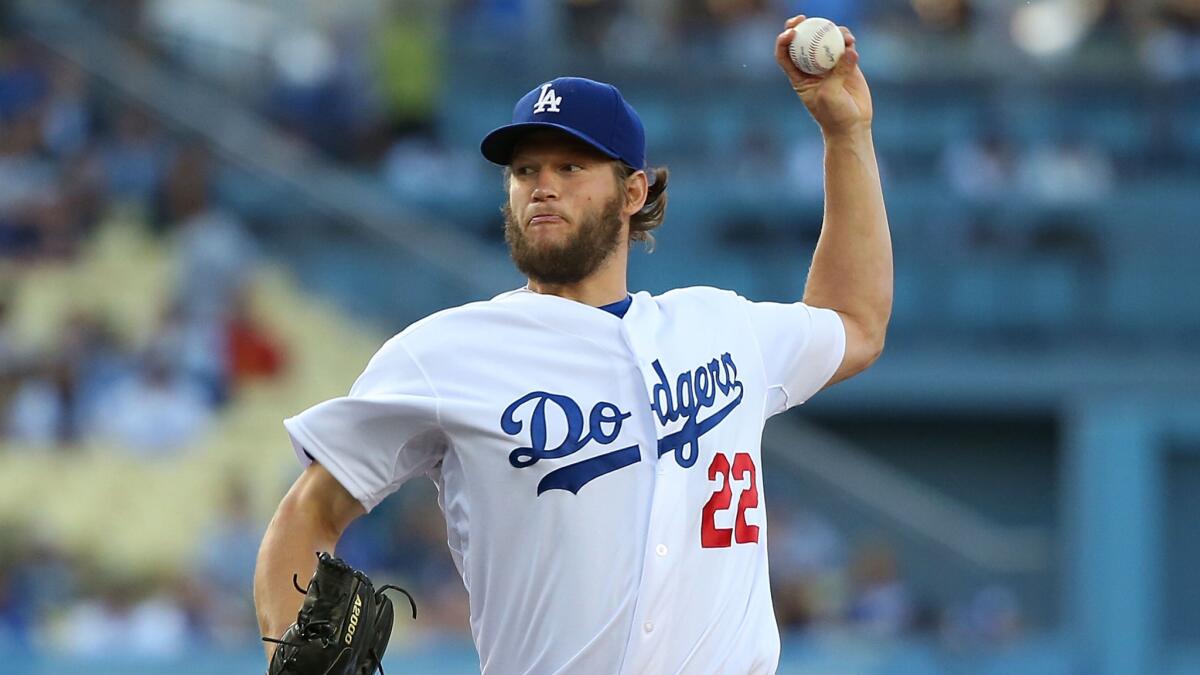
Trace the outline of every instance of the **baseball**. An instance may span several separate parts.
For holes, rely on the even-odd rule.
[[[831,70],[845,51],[844,35],[835,23],[825,18],[812,17],[806,19],[794,28],[794,35],[789,48],[789,53],[792,60],[800,70],[811,75],[823,75]]]

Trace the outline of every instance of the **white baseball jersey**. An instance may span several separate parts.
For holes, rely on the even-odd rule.
[[[424,473],[437,484],[452,556],[469,594],[472,631],[485,675],[548,674],[774,673],[779,658],[779,636],[769,592],[760,441],[765,419],[807,399],[827,383],[842,360],[846,335],[837,313],[800,304],[753,303],[733,293],[711,288],[687,288],[656,296],[638,292],[623,318],[575,301],[522,289],[429,316],[389,340],[372,359],[348,395],[319,404],[285,422],[300,459],[316,459],[369,510],[408,479]]]

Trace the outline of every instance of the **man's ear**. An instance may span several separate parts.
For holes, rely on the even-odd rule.
[[[645,171],[638,170],[625,179],[624,183],[625,197],[625,207],[624,211],[626,215],[631,216],[637,213],[644,207],[648,194],[648,179]]]

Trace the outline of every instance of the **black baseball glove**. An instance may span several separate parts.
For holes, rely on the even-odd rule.
[[[395,586],[386,585],[376,591],[366,575],[327,553],[319,553],[317,568],[306,591],[300,589],[297,578],[293,575],[293,586],[306,597],[296,620],[279,639],[263,637],[264,641],[278,643],[268,669],[268,675],[374,675],[377,670],[382,672],[381,661],[389,640],[394,618],[392,601],[383,593],[389,589],[399,590],[407,596],[416,619],[415,603],[407,592]]]

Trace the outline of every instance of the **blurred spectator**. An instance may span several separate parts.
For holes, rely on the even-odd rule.
[[[395,139],[388,151],[382,165],[383,175],[389,186],[399,194],[418,203],[433,201],[440,204],[468,199],[477,194],[483,181],[480,165],[474,153],[464,153],[461,149],[448,147],[429,127],[417,127]]]
[[[824,148],[821,139],[811,136],[791,141],[785,160],[785,173],[788,185],[792,186],[797,196],[812,200],[823,198],[824,190]]]
[[[980,3],[974,3],[969,0],[911,0],[912,9],[918,18],[924,26],[934,30],[945,31],[961,31],[969,27],[973,6]]]
[[[1080,204],[1102,197],[1111,191],[1115,178],[1115,169],[1110,154],[1098,145],[1089,142],[1070,131],[1065,131],[1058,140],[1050,144],[1038,145],[1023,157],[1018,168],[1018,181],[1023,191],[1035,200],[1044,204]]]
[[[1142,62],[1147,71],[1161,80],[1174,81],[1200,77],[1200,4],[1192,0],[1159,0],[1143,4],[1144,19],[1140,22],[1141,32],[1140,49]]]
[[[826,517],[807,508],[794,510],[783,509],[783,513],[771,527],[772,539],[772,558],[780,561],[788,572],[804,575],[818,574],[840,569],[846,564],[846,544],[843,536]]]
[[[239,479],[230,478],[219,511],[214,521],[198,542],[199,557],[194,581],[198,590],[204,595],[202,610],[208,633],[220,644],[227,646],[242,646],[249,640],[253,640],[257,630],[251,592],[258,548],[264,531],[264,525],[252,512],[248,485]]]
[[[986,132],[977,138],[961,139],[948,145],[942,152],[941,167],[945,179],[957,195],[972,202],[991,203],[1011,197],[1016,186],[1017,156],[1009,141],[1001,134],[993,130]]]
[[[817,624],[838,623],[843,617],[847,600],[845,586],[846,544],[841,533],[823,515],[808,509],[794,510],[781,503],[774,503],[769,513],[769,530],[771,534],[772,585],[777,616],[783,630],[805,629]]]
[[[133,369],[130,356],[111,325],[103,318],[88,311],[79,311],[68,316],[61,329],[58,350],[64,360],[70,364],[75,373],[78,405],[86,422],[94,418],[95,411],[116,385],[129,375]],[[90,426],[84,430],[90,433]]]
[[[332,157],[344,161],[353,161],[359,139],[371,123],[372,108],[368,99],[369,89],[360,78],[364,76],[364,66],[359,66],[358,42],[349,40],[335,41],[325,34],[309,27],[290,31],[280,39],[273,51],[273,59],[277,72],[268,103],[271,118],[286,129],[309,142]]]
[[[110,194],[116,200],[143,205],[147,204],[159,185],[166,164],[168,143],[153,120],[146,112],[131,106],[118,111],[112,135],[102,142],[101,157],[108,183],[107,187]]]
[[[152,351],[144,356],[138,373],[117,386],[110,396],[99,407],[95,423],[97,435],[107,439],[135,455],[149,459],[163,456],[194,439],[207,428],[212,416],[205,392],[180,373],[161,352]]]
[[[264,528],[252,511],[249,488],[243,480],[231,476],[227,482],[213,523],[201,538],[199,572],[203,579],[212,584],[215,590],[222,590],[243,595],[251,586],[257,552]]]
[[[77,580],[78,564],[61,549],[60,545],[45,535],[21,526],[6,526],[0,523],[0,650],[6,646],[22,648],[35,647],[40,641],[42,629],[54,612],[67,606],[77,598],[80,590]]]
[[[206,403],[211,407],[220,407],[228,401],[230,389],[229,349],[230,345],[226,331],[225,312],[209,314],[186,311],[184,305],[178,301],[169,305],[164,309],[155,333],[148,340],[148,349],[157,355],[191,385],[203,392]]]
[[[991,648],[1010,644],[1020,636],[1023,626],[1020,604],[1013,590],[1003,585],[990,585],[979,590],[963,603],[950,611],[944,637],[951,646],[963,649]]]
[[[560,24],[560,2],[541,2],[537,0],[452,0],[447,24],[452,35],[468,36],[471,40],[502,49],[527,46],[531,42],[552,35]]]
[[[7,388],[12,379],[20,375],[26,366],[26,355],[13,334],[12,319],[12,293],[8,288],[4,288],[7,284],[0,283],[0,384]]]
[[[739,66],[752,72],[767,73],[776,68],[773,50],[763,47],[770,44],[778,33],[779,14],[770,10],[768,2],[724,2],[712,4],[722,4],[732,6],[742,5],[723,18],[723,53],[720,58],[732,66]]]
[[[64,212],[63,220],[70,225],[71,244],[76,243],[91,232],[95,224],[100,221],[109,197],[104,191],[105,178],[100,153],[91,146],[79,152],[60,160],[59,175],[59,187],[56,206]]]
[[[97,215],[97,188],[100,176],[86,151],[91,125],[81,73],[62,62],[51,62],[40,52],[19,42],[7,52],[0,43],[0,255],[28,259],[68,259],[73,255],[78,240]]]
[[[602,56],[605,62],[638,68],[662,58],[664,54],[679,50],[681,43],[680,36],[674,32],[672,22],[675,3],[671,0],[640,0],[636,2],[626,2],[619,13],[613,18],[602,46]]]
[[[622,10],[623,0],[566,0],[563,4],[563,23],[569,43],[573,46],[591,53],[599,52],[607,37],[609,32]]]
[[[0,63],[0,121],[4,121],[33,110],[45,97],[50,87],[44,64],[44,54],[30,41],[18,38],[9,43],[2,45],[4,58]]]
[[[29,645],[36,621],[34,607],[22,582],[23,571],[22,562],[24,551],[22,547],[25,542],[21,528],[0,521],[0,650],[24,647]]]
[[[111,390],[112,385],[127,373],[127,366],[115,338],[104,324],[88,313],[80,312],[68,317],[61,329],[59,340],[50,353],[40,357],[24,355],[25,368],[8,408],[5,430],[9,437],[29,444],[66,446],[79,442],[90,430],[89,425],[99,401]]]
[[[42,242],[40,211],[55,194],[57,176],[53,163],[41,155],[39,119],[33,110],[26,110],[0,119],[0,256],[35,256]]]
[[[35,227],[36,249],[31,252],[35,257],[50,261],[66,261],[72,259],[76,253],[80,233],[77,228],[79,224],[66,199],[59,192],[49,196],[46,200],[36,203],[30,211],[31,221]]]
[[[854,596],[850,605],[848,618],[851,624],[869,636],[879,638],[899,636],[909,628],[914,615],[914,606],[908,588],[899,575],[895,553],[889,545],[882,543],[873,543],[864,546],[858,553],[853,565]]]
[[[770,125],[764,121],[748,120],[735,145],[738,150],[737,154],[730,158],[728,165],[722,169],[723,173],[738,182],[751,187],[760,186],[767,181],[774,181],[782,172],[784,161],[781,144]]]
[[[188,69],[214,81],[234,82],[246,76],[246,70],[254,61],[262,63],[272,37],[276,34],[273,24],[281,19],[266,3],[231,1],[155,0],[126,0],[119,4],[110,0],[91,10],[106,19],[113,28],[125,35],[150,41],[157,40],[159,49],[172,61],[186,65]],[[295,12],[303,12],[302,7],[287,7]],[[293,32],[286,29],[278,32],[288,34]],[[112,6],[124,5],[117,10]]]
[[[164,180],[157,204],[161,221],[171,228],[176,271],[175,298],[163,314],[162,321],[152,341],[183,374],[201,386],[212,404],[221,405],[228,399],[233,342],[229,322],[236,321],[238,358],[250,356],[245,350],[255,348],[247,340],[261,335],[247,333],[246,317],[235,317],[252,274],[256,258],[256,245],[240,221],[231,213],[213,205],[213,172],[211,156],[205,147],[196,142],[184,146],[176,156]]]
[[[56,628],[54,642],[64,653],[86,657],[120,655],[124,657],[161,657],[178,656],[195,647],[187,613],[181,603],[167,593],[155,593],[155,587],[147,583],[147,579],[126,578],[122,579],[104,579],[88,585],[96,595],[81,600],[69,608]]]
[[[61,355],[55,357],[41,371],[23,380],[16,391],[10,404],[6,429],[8,438],[35,446],[46,447],[71,445],[80,440],[83,414],[80,404],[77,372],[73,363]]]
[[[92,113],[87,100],[87,81],[78,67],[69,62],[60,60],[54,63],[51,74],[51,93],[44,107],[42,130],[42,141],[45,148],[53,155],[60,158],[69,157],[83,150],[89,138],[93,124]]]
[[[249,293],[242,293],[237,298],[226,328],[227,332],[228,374],[234,385],[249,380],[259,378],[271,378],[281,373],[286,365],[286,349],[252,313]]]
[[[55,184],[56,174],[53,163],[41,154],[39,118],[33,109],[25,109],[0,120],[2,132],[0,136],[0,213],[17,211],[25,204],[39,198],[52,191]]]
[[[439,98],[446,83],[444,57],[438,45],[446,37],[443,13],[447,11],[443,3],[427,0],[389,3],[384,14],[373,28],[374,55],[373,64],[374,85],[379,89],[382,125],[395,130],[432,129],[437,120]],[[357,154],[367,161],[378,160],[370,155],[389,149],[389,143],[379,142],[377,148],[359,148]]]
[[[81,566],[80,559],[64,548],[65,543],[51,533],[41,529],[33,529],[28,533],[16,540],[20,556],[13,576],[18,579],[21,592],[29,603],[35,616],[43,619],[56,610],[60,609],[81,592],[79,579]]]
[[[3,561],[0,561],[0,650],[10,650],[27,646],[34,621],[28,610],[29,606],[18,598],[20,591],[19,585]]]
[[[398,518],[392,518],[389,529],[387,559],[391,567],[413,581],[428,599],[422,606],[430,622],[422,626],[426,640],[469,632],[468,619],[470,615],[467,595],[462,580],[451,562],[447,544],[446,521],[435,499],[424,499],[410,502]]]
[[[177,275],[176,294],[180,312],[190,318],[212,321],[225,316],[233,306],[251,274],[256,255],[254,242],[237,216],[213,205],[211,156],[202,145],[192,144],[184,148],[175,159],[165,179],[161,200],[165,219],[173,231]]]

